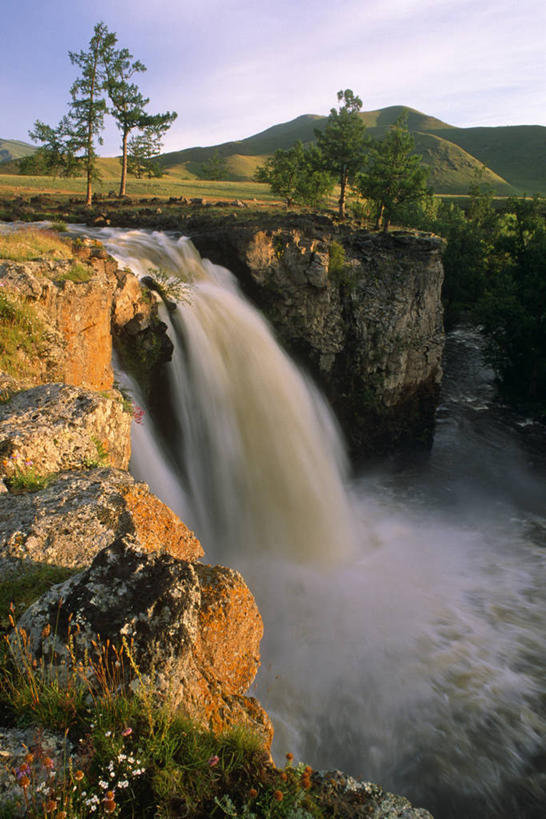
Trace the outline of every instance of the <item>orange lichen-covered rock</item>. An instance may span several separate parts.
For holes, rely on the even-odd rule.
[[[134,534],[140,543],[149,550],[165,551],[174,557],[187,560],[195,560],[204,554],[201,544],[195,535],[178,517],[170,508],[150,492],[148,486],[142,483],[132,483],[121,490],[126,510],[131,519]]]
[[[92,468],[61,473],[46,487],[37,492],[21,494],[5,494],[0,505],[0,559],[7,558],[14,562],[23,559],[73,568],[87,567],[100,551],[111,544],[116,537],[127,535],[135,537],[142,548],[149,552],[165,552],[189,561],[198,559],[203,553],[201,545],[195,536],[169,508],[150,492],[146,484],[136,482],[128,472],[109,468]]]
[[[197,570],[201,587],[201,604],[199,612],[199,629],[200,639],[196,647],[196,656],[200,665],[206,673],[209,668],[222,679],[222,688],[225,693],[238,693],[247,689],[256,675],[259,664],[259,644],[263,634],[263,623],[253,596],[239,574],[235,571],[224,567],[198,565]]]
[[[98,633],[103,641],[118,644],[125,638],[131,645],[132,658],[140,670],[140,679],[150,683],[159,697],[168,697],[174,705],[181,707],[193,718],[217,732],[235,724],[245,724],[260,733],[267,748],[271,744],[272,730],[270,720],[256,700],[243,696],[259,665],[259,644],[262,632],[261,620],[253,598],[239,573],[223,567],[209,567],[175,558],[165,553],[147,552],[131,536],[118,539],[98,554],[89,568],[52,589],[26,611],[19,624],[28,634],[29,646],[37,658],[54,648],[60,663],[67,655],[66,643],[71,621],[78,631],[72,634],[74,650],[84,662]]]

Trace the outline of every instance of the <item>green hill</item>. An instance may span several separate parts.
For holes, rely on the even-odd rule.
[[[546,127],[535,125],[484,127],[462,129],[454,128],[450,130],[448,136],[449,140],[462,148],[493,171],[508,181],[521,193],[546,193]],[[431,128],[434,133],[439,132]]]
[[[36,147],[30,144],[17,140],[12,140],[0,139],[0,163],[14,160],[33,153],[36,149]]]
[[[483,169],[483,181],[491,185],[497,194],[546,192],[546,126],[511,126],[491,128],[457,128],[434,117],[404,106],[391,106],[386,108],[359,114],[367,126],[371,137],[380,138],[403,112],[407,112],[409,128],[415,136],[416,149],[430,169],[430,181],[436,193],[465,194],[477,170]],[[307,144],[315,139],[315,129],[324,128],[326,117],[307,114],[285,123],[274,126],[245,139],[207,147],[196,147],[166,154],[161,157],[161,163],[170,173],[188,178],[199,177],[202,163],[211,158],[215,151],[226,160],[229,180],[250,180],[256,168],[278,148],[286,149],[299,140]]]
[[[502,195],[518,193],[546,193],[546,127],[533,125],[471,128],[457,128],[434,117],[403,105],[360,113],[371,137],[380,139],[403,112],[407,113],[409,127],[414,136],[417,150],[430,170],[430,181],[436,193],[465,194],[477,170],[483,169],[483,181],[491,185],[495,192]],[[308,144],[315,140],[315,130],[323,128],[328,120],[325,116],[306,114],[284,123],[278,124],[245,139],[206,147],[201,146],[164,154],[160,158],[160,164],[173,180],[196,179],[202,178],[202,165],[217,152],[225,161],[228,181],[244,182],[251,180],[257,167],[278,148],[287,149],[298,140]],[[0,140],[0,161],[15,160],[35,150],[33,146],[17,140]],[[119,159],[103,158],[101,162],[107,175],[116,176],[119,170]],[[16,164],[5,167],[16,173]]]

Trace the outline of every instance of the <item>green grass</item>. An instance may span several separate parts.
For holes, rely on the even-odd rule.
[[[230,201],[239,199],[246,200],[256,199],[267,202],[277,201],[271,194],[267,185],[250,181],[214,181],[184,178],[180,169],[162,178],[153,180],[128,178],[127,195],[131,197],[174,197],[201,198]],[[84,178],[65,179],[46,177],[0,174],[0,192],[6,194],[62,193],[84,197],[85,193],[85,182]],[[92,189],[101,195],[117,189],[118,177],[106,177]]]
[[[30,373],[33,369],[29,362],[35,357],[39,356],[43,346],[45,337],[45,328],[31,305],[17,302],[12,296],[0,290],[0,370],[4,371],[15,378],[21,378]]]
[[[260,737],[238,725],[216,734],[191,720],[179,710],[160,700],[141,678],[126,641],[120,648],[98,641],[92,645],[84,663],[75,657],[74,629],[68,633],[64,663],[59,667],[59,655],[49,653],[34,661],[26,632],[14,626],[17,606],[10,605],[7,617],[13,628],[0,653],[0,708],[16,723],[36,727],[36,742],[12,774],[24,791],[25,815],[34,819],[63,811],[66,819],[91,817],[93,804],[102,809],[96,814],[111,813],[121,817],[162,817],[191,816],[197,819],[226,816],[317,819],[324,816],[312,791],[310,767],[291,765],[291,757],[282,770],[270,763]],[[41,747],[40,732],[45,728],[65,735],[76,749],[72,757],[49,758]],[[47,776],[48,788],[40,790],[39,782]],[[42,638],[47,639],[51,632],[45,628]]]

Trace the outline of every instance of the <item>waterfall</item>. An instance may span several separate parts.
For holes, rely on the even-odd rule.
[[[202,539],[207,558],[239,567],[256,597],[265,623],[262,663],[255,690],[274,721],[276,735],[274,750],[280,760],[290,750],[314,766],[337,767],[408,795],[440,819],[540,819],[546,792],[540,764],[546,727],[544,710],[545,554],[539,543],[546,529],[544,484],[528,473],[519,443],[496,422],[493,444],[487,444],[486,401],[459,400],[467,415],[452,415],[456,400],[443,407],[437,442],[430,463],[402,474],[378,472],[347,482],[346,465],[336,423],[318,392],[278,347],[267,323],[242,297],[230,272],[200,259],[190,242],[157,232],[80,229],[102,240],[113,255],[140,275],[159,267],[191,283],[186,296],[169,317],[175,352],[169,371],[182,436],[173,435],[168,456],[179,464],[175,472],[158,467],[161,442],[147,416],[134,446],[150,453],[134,465],[135,473],[175,508]],[[507,489],[500,495],[497,463],[505,470],[504,487],[517,483],[533,500],[532,516]],[[175,475],[184,474],[184,493],[172,492]],[[471,446],[464,449],[461,436],[471,428]],[[510,437],[510,459],[503,458]]]

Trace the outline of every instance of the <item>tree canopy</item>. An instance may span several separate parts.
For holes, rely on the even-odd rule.
[[[129,136],[136,128],[142,138],[132,143],[133,155],[139,154],[139,172],[145,166],[150,169],[153,156],[159,152],[161,137],[178,115],[174,112],[151,115],[145,109],[150,100],[144,97],[132,79],[136,73],[145,71],[146,67],[132,56],[127,48],[117,49],[117,36],[101,22],[96,24],[87,50],[69,53],[70,62],[81,70],[70,90],[71,99],[68,113],[55,129],[37,119],[29,135],[34,141],[43,143],[33,167],[40,167],[47,173],[71,174],[83,165],[87,180],[86,202],[90,206],[92,199],[92,181],[97,178],[96,159],[96,143],[102,144],[102,133],[105,115],[110,112],[122,134],[120,195],[125,195],[129,149]],[[27,163],[28,168],[32,168],[33,163]]]
[[[355,186],[363,197],[375,203],[376,209],[376,230],[382,225],[385,232],[401,206],[413,205],[431,195],[427,184],[428,169],[421,164],[421,157],[414,153],[414,140],[408,129],[407,114],[402,114],[391,127],[383,139],[372,143],[363,170],[357,174]]]
[[[255,176],[256,181],[269,183],[273,193],[283,198],[288,208],[295,203],[313,206],[317,206],[331,192],[334,182],[330,174],[321,167],[321,157],[315,145],[305,149],[302,142],[298,141],[295,145],[286,150],[277,149],[272,157],[267,160],[265,164],[257,169]]]

